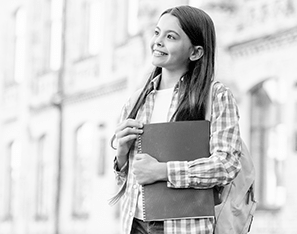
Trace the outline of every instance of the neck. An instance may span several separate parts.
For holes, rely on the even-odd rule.
[[[166,89],[174,87],[182,76],[185,74],[185,71],[171,71],[163,69],[162,70],[162,77],[159,88],[160,90],[162,89]]]

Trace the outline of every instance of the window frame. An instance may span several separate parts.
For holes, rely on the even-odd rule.
[[[268,84],[274,84],[277,91],[277,80],[272,78],[263,81],[254,86],[250,91],[251,104],[250,115],[251,122],[250,127],[250,148],[251,154],[255,163],[256,175],[256,198],[258,202],[257,210],[279,211],[284,203],[285,192],[282,175],[279,170],[283,170],[283,165],[284,163],[281,155],[278,155],[280,146],[279,148],[278,140],[279,138],[278,134],[282,134],[281,128],[283,127],[281,123],[280,109],[281,107],[276,97],[272,97],[272,91],[269,95],[269,89],[264,87]]]

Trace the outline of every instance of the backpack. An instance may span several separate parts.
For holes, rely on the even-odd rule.
[[[247,148],[245,144],[241,138],[242,144],[242,150],[241,154],[240,161],[242,167],[240,171],[234,180],[229,184],[223,187],[220,193],[220,197],[221,203],[215,206],[215,215],[216,221],[214,234],[247,234],[250,230],[256,208],[256,202],[254,198],[254,191],[255,171],[253,163],[251,157]],[[216,82],[212,82],[209,94],[208,104],[206,108],[206,117],[205,119],[210,121],[212,105],[213,95],[212,89]]]

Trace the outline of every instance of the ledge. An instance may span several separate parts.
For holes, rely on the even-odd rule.
[[[265,36],[262,37],[249,40],[234,44],[229,46],[227,50],[231,53],[232,56],[237,57],[243,57],[269,50],[276,48],[278,48],[284,45],[295,43],[297,42],[297,27],[295,27],[280,32]]]

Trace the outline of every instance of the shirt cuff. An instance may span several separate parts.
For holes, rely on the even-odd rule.
[[[169,161],[171,162],[167,162],[167,174],[168,178],[167,187],[174,188],[189,188],[189,184],[188,163],[187,161]]]
[[[123,165],[121,169],[120,170],[117,163],[117,159],[115,156],[114,161],[114,170],[118,184],[121,184],[126,180],[128,167],[128,161]]]

